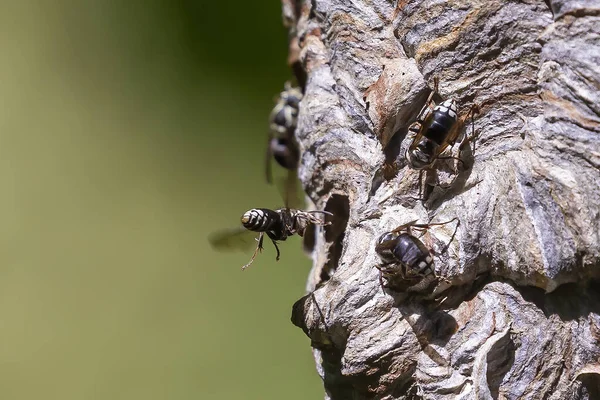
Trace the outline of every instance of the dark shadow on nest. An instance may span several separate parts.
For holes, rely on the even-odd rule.
[[[408,128],[405,127],[395,132],[388,144],[384,147],[383,151],[385,159],[383,164],[375,173],[371,183],[371,187],[369,193],[369,199],[374,195],[382,184],[395,178],[400,170],[405,165],[404,158],[400,156],[401,146],[408,132]]]

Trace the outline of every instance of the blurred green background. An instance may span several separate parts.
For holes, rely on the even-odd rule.
[[[0,399],[322,399],[322,385],[314,369],[308,338],[289,321],[292,303],[303,295],[310,262],[302,253],[297,238],[281,244],[282,260],[276,264],[270,245],[247,272],[240,271],[250,254],[214,254],[206,240],[209,232],[238,225],[240,215],[248,208],[281,206],[278,192],[264,183],[263,158],[268,121],[274,98],[290,75],[286,63],[287,48],[279,2],[209,1],[1,1],[0,23],[2,58],[0,65],[0,192]]]

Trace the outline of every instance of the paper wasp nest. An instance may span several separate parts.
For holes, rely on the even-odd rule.
[[[317,237],[308,295],[295,304],[292,319],[311,338],[317,363],[329,399],[591,399],[600,397],[600,286],[594,282],[600,274],[600,1],[489,1],[283,0],[286,19],[306,80],[296,134],[302,155],[298,173],[309,196],[319,208],[335,213],[335,222]],[[446,252],[435,256],[435,271],[448,285],[431,299],[382,289],[378,280],[376,240],[383,233],[409,221],[444,221],[459,218],[460,225]],[[475,102],[480,112],[463,126],[460,137],[474,129],[479,139],[459,156],[465,161],[441,160],[423,174],[408,167],[402,156],[411,139],[408,130],[432,89],[434,76],[439,78],[439,98],[455,98],[463,114]],[[435,226],[422,238],[435,252],[451,239],[451,226]],[[396,161],[396,170],[382,179],[383,166]]]

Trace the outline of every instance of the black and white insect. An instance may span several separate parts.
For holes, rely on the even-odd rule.
[[[404,290],[425,281],[429,283],[436,279],[434,268],[433,250],[426,247],[420,239],[413,235],[413,231],[418,231],[424,233],[432,226],[444,225],[459,220],[454,218],[448,221],[439,223],[419,224],[414,221],[402,225],[391,231],[381,235],[377,242],[375,250],[383,263],[377,266],[380,272],[380,282],[382,287]],[[460,223],[459,221],[450,241],[452,241]],[[446,252],[449,242],[439,254]]]
[[[255,232],[259,233],[255,240],[257,244],[253,254],[249,262],[242,267],[242,270],[250,266],[253,262],[257,254],[262,251],[263,247],[264,234],[272,241],[277,253],[276,260],[280,260],[280,251],[277,244],[278,241],[284,241],[290,236],[297,234],[302,237],[309,225],[320,226],[328,225],[332,222],[325,220],[325,216],[333,216],[332,213],[325,211],[305,211],[296,209],[284,208],[274,210],[263,208],[255,208],[244,213],[241,218],[243,228],[230,231],[226,231],[215,234],[209,239],[213,247],[217,249],[232,249],[239,248],[244,249],[248,247],[247,245],[252,242],[248,240],[248,234]]]
[[[448,146],[452,147],[455,143],[466,120],[479,111],[477,105],[473,105],[468,113],[461,117],[458,116],[458,105],[454,99],[448,99],[437,105],[432,99],[438,92],[438,79],[434,78],[434,88],[415,121],[408,130],[416,134],[406,152],[406,158],[410,167],[417,170],[431,168],[437,159],[453,158],[463,162],[460,158],[451,156],[441,157],[442,153]],[[460,150],[477,138],[473,128],[472,134],[465,137],[460,145]]]
[[[292,86],[290,82],[286,82],[284,90],[280,94],[276,104],[270,115],[269,133],[266,156],[266,178],[268,183],[272,183],[272,178],[271,163],[273,159],[284,168],[292,171],[296,170],[299,159],[299,152],[297,144],[295,140],[294,133],[296,128],[300,102],[303,96],[300,88]]]
[[[409,143],[404,153],[395,153],[396,145],[389,144],[385,165],[379,168],[373,177],[370,194],[374,195],[383,182],[393,179],[403,165],[407,165],[411,168],[419,171],[419,195],[416,199],[427,200],[428,194],[422,195],[423,173],[432,170],[437,160],[454,159],[464,166],[466,161],[461,158],[463,151],[470,143],[474,143],[477,138],[474,127],[474,115],[479,112],[479,108],[475,103],[471,106],[469,112],[459,117],[459,109],[457,101],[452,98],[444,100],[437,104],[434,98],[440,99],[438,89],[439,81],[437,76],[434,80],[434,87],[418,115],[415,122],[410,125],[408,139]],[[470,116],[472,124],[472,130],[470,135],[465,134],[459,146],[458,157],[450,154],[443,155],[447,148],[452,148],[458,139],[466,121]],[[436,174],[434,173],[427,177],[426,182],[436,178]],[[453,181],[448,185],[435,184],[430,186],[450,187],[454,182]],[[398,143],[398,149],[403,147]],[[456,167],[452,172],[457,173]],[[395,135],[393,139],[400,136]]]

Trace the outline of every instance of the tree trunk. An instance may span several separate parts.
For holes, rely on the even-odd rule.
[[[310,338],[328,399],[600,399],[600,286],[593,281],[600,276],[600,0],[512,1],[366,0],[283,0],[284,18],[290,30],[290,61],[304,86],[296,136],[302,155],[298,173],[306,192],[317,208],[335,213],[334,223],[316,236],[308,295],[294,304],[292,319]],[[474,102],[481,111],[461,129],[461,137],[474,130],[478,137],[472,153],[466,145],[460,161],[440,160],[423,174],[407,166],[403,155],[412,138],[408,131],[430,92],[438,76],[440,98],[456,98],[463,116]],[[442,222],[457,217],[461,223],[452,239],[456,223],[432,227],[420,238],[434,253],[435,285],[426,288],[384,289],[380,284],[375,244],[381,234],[409,221]],[[397,173],[381,178],[382,166],[395,162]],[[450,151],[457,155],[458,142]]]

